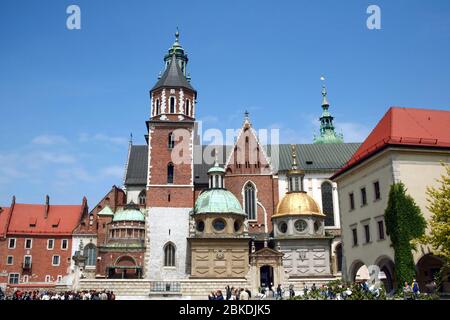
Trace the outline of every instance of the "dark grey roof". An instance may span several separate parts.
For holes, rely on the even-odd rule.
[[[296,147],[297,161],[300,168],[306,171],[324,170],[329,171],[334,171],[340,168],[349,160],[359,147],[361,143],[338,143],[336,144],[297,144]],[[290,170],[292,161],[291,150],[291,144],[281,144],[279,147],[279,172]],[[268,149],[270,153],[270,145]]]
[[[134,145],[131,146],[129,158],[128,163],[128,167],[126,172],[125,185],[147,185],[148,156],[148,149],[147,145]]]
[[[361,143],[343,143],[339,144],[296,144],[298,166],[307,172],[318,171],[326,171],[332,173],[342,167],[351,157],[359,147]],[[213,164],[214,154],[214,149],[217,149],[219,153],[218,159],[219,164],[224,165],[234,146],[202,146],[194,149],[195,153],[194,158],[194,183],[199,184],[204,184],[208,183],[207,172]],[[132,146],[126,180],[126,184],[136,184],[145,185],[147,176],[147,146]],[[291,167],[291,144],[280,144],[282,145],[264,146],[268,156],[272,158],[272,164],[276,164],[276,159],[278,159],[278,172],[288,171]],[[209,164],[202,155],[210,155]],[[270,152],[276,152],[278,146],[278,157]]]
[[[326,171],[333,173],[343,166],[349,160],[359,147],[361,143],[342,143],[338,144],[297,144],[296,148],[298,167],[308,172],[317,171]],[[291,153],[291,144],[281,144],[279,145],[272,145],[264,146],[267,156],[271,158],[273,166],[277,165],[279,173],[291,169],[292,158]],[[213,165],[204,161],[200,164],[194,165],[194,179],[195,183],[208,183],[207,171]],[[222,152],[223,156],[218,156],[219,164],[224,165],[228,158],[234,146],[224,146],[216,147],[208,146],[212,150],[216,148]],[[204,153],[206,146],[203,146],[202,149]],[[278,156],[272,153],[278,152]]]
[[[162,76],[151,90],[152,91],[158,88],[165,87],[180,87],[187,88],[193,91],[196,91],[187,80],[183,74],[176,60],[176,56],[174,54],[168,66]]]

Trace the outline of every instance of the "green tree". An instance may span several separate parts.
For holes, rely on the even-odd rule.
[[[392,185],[390,189],[388,203],[385,213],[386,232],[390,237],[395,255],[394,259],[397,284],[398,289],[401,289],[405,281],[410,282],[416,275],[412,251],[416,248],[411,241],[424,235],[426,225],[426,221],[423,216],[420,209],[416,204],[414,200],[410,195],[406,194],[406,189],[403,183],[399,182]]]
[[[439,188],[429,187],[428,186],[427,191],[429,206],[426,207],[432,214],[431,218],[429,222],[430,232],[421,238],[420,242],[424,244],[430,244],[434,254],[441,257],[444,261],[444,268],[450,268],[450,165],[441,164],[444,166],[446,173],[442,175],[440,179],[436,179],[440,184]]]

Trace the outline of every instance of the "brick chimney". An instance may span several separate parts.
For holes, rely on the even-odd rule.
[[[45,210],[45,219],[47,219],[49,210],[49,195],[46,195]]]

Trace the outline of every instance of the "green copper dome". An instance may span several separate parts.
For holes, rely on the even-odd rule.
[[[126,210],[116,212],[116,213],[113,218],[113,222],[124,221],[136,221],[145,222],[145,218],[141,211],[140,211],[136,209],[124,209]]]
[[[209,189],[200,194],[195,204],[193,214],[220,213],[231,213],[245,215],[245,214],[238,200],[230,191],[223,189]]]

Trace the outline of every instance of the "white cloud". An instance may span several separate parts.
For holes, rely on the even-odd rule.
[[[44,152],[37,152],[34,156],[33,154],[34,161],[39,160],[44,164],[71,164],[76,162],[76,158],[75,157],[71,155],[66,153]]]
[[[198,121],[200,121],[206,124],[214,124],[219,122],[219,120],[217,116],[212,116],[209,115],[201,117]]]
[[[76,181],[87,182],[93,182],[96,180],[95,176],[89,174],[84,168],[79,167],[75,167],[73,168],[68,168],[62,169],[57,171],[56,174],[58,178],[56,181],[56,185],[57,184],[63,185],[73,183]]]
[[[43,134],[45,135],[40,135],[35,137],[32,141],[33,144],[38,145],[49,145],[66,144],[69,142],[68,141],[65,137],[57,135],[49,135]]]
[[[120,145],[125,145],[128,143],[129,139],[124,137],[116,137],[107,135],[100,133],[99,133],[92,135],[85,133],[81,133],[79,136],[79,142],[85,143],[94,141],[99,142],[105,142],[109,144]]]
[[[344,141],[347,142],[363,142],[367,137],[370,132],[370,128],[358,123],[344,122],[342,123],[336,123],[336,131],[338,132],[342,132],[344,136]]]
[[[270,125],[269,124],[269,129],[278,129],[279,131],[279,139],[280,139],[279,143],[284,144],[294,144],[311,143],[312,141],[312,135],[305,135],[302,130],[298,129],[294,129],[286,127],[282,124],[278,123],[274,123]],[[269,142],[272,144],[276,143],[273,141],[274,142]]]
[[[108,166],[110,167],[106,167],[101,170],[100,175],[103,177],[110,177],[119,178],[119,179],[123,178],[124,172],[124,167],[120,166]]]

